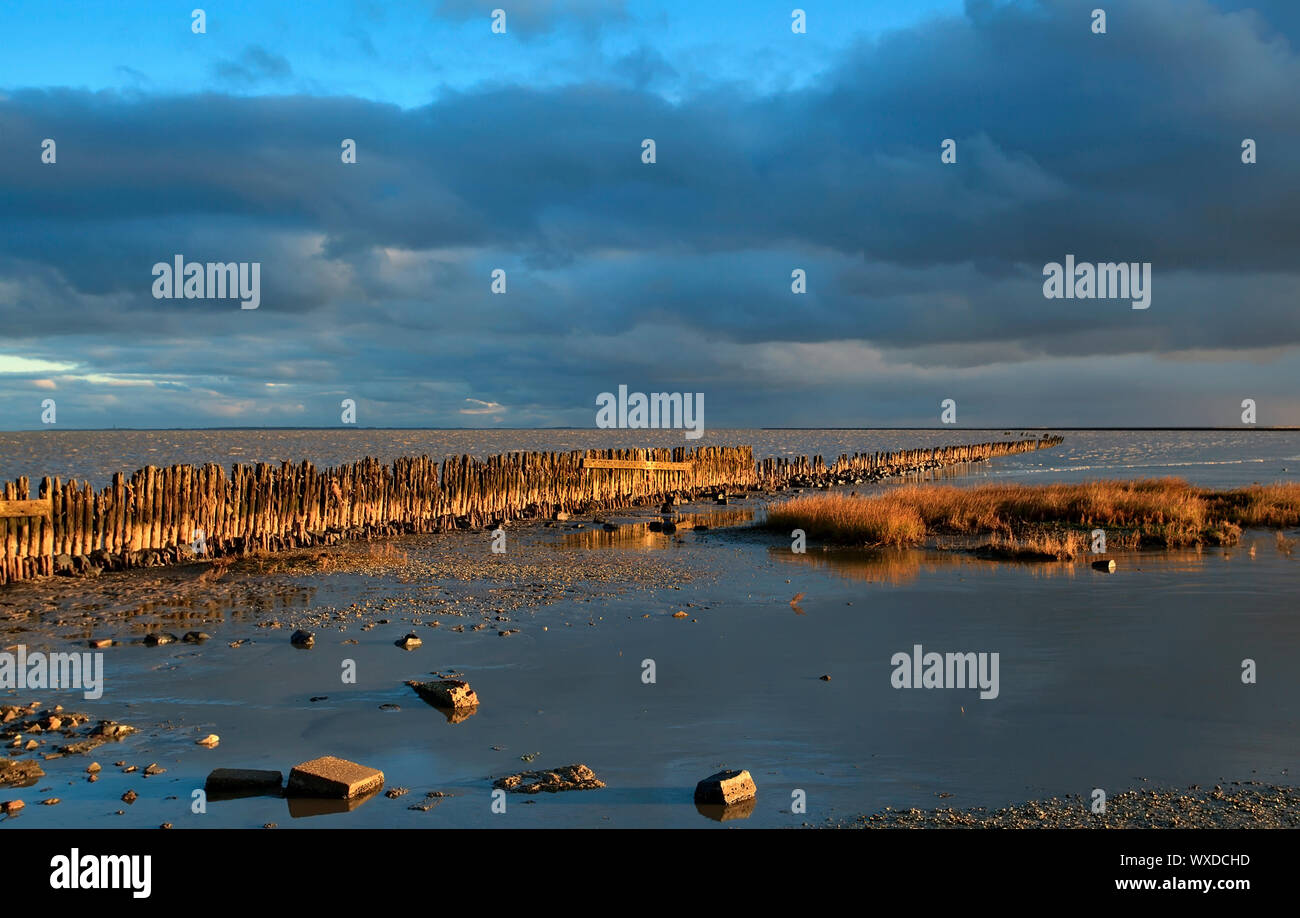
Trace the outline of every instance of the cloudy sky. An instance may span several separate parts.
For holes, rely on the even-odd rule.
[[[593,427],[597,394],[626,383],[632,391],[703,392],[707,426],[938,426],[941,400],[956,399],[960,426],[1238,425],[1242,398],[1256,399],[1260,424],[1300,424],[1300,5],[1292,0],[889,0],[803,0],[808,32],[791,32],[792,3],[583,0],[335,0],[318,3],[223,0],[206,4],[206,34],[192,32],[190,4],[7,1],[0,15],[0,429],[41,428],[41,401],[55,399],[58,427],[338,426],[343,398],[355,399],[360,426]],[[189,261],[261,263],[261,307],[249,311],[230,299],[154,299],[152,266],[180,255]],[[1080,262],[1151,262],[1151,308],[1116,299],[1045,299],[1042,268],[1071,254]],[[506,35],[492,33],[492,8],[506,9]],[[342,163],[342,139],[356,140],[357,163]],[[791,292],[793,269],[807,271],[807,293]],[[1106,34],[1093,33],[1091,10],[1106,9]],[[944,139],[956,140],[956,164],[940,161]],[[1242,163],[1243,139],[1256,141],[1258,162]],[[642,163],[643,139],[655,140],[657,162]],[[496,268],[506,271],[507,293],[490,291]],[[41,162],[44,139],[56,141],[56,163]]]

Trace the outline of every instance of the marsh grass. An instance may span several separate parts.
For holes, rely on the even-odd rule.
[[[1236,544],[1244,527],[1285,529],[1300,524],[1300,484],[1259,485],[1224,491],[1198,488],[1177,477],[1131,481],[1102,481],[1047,485],[993,484],[970,487],[906,485],[872,496],[821,495],[795,498],[770,509],[765,526],[778,530],[803,529],[810,539],[849,544],[904,547],[918,545],[939,534],[990,538],[987,546],[996,552],[1065,558],[1088,553],[1092,528],[1105,529],[1108,548]]]

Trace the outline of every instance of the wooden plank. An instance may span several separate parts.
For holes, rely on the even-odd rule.
[[[582,458],[582,467],[587,468],[640,470],[647,471],[681,471],[688,472],[692,470],[694,463],[688,462],[646,461],[591,458]]]
[[[16,518],[29,517],[49,517],[51,513],[51,501],[47,498],[32,500],[0,500],[0,517]]]

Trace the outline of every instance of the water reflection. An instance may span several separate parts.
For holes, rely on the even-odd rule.
[[[722,822],[739,819],[747,819],[753,814],[757,801],[757,797],[750,797],[729,805],[696,803],[695,807],[700,814],[713,821]]]
[[[690,532],[743,525],[755,520],[755,510],[743,508],[692,513],[667,514],[653,520],[620,524],[611,532],[584,522],[584,529],[566,531],[556,546],[562,548],[577,548],[590,549],[616,547],[652,550],[670,548],[676,538]],[[676,528],[671,532],[662,531],[664,522],[669,522]]]
[[[915,582],[921,575],[950,571],[956,567],[988,570],[990,565],[1011,566],[1038,579],[1068,578],[1092,575],[1092,558],[1085,556],[1072,561],[1016,561],[983,559],[958,549],[954,541],[949,550],[928,549],[878,549],[834,548],[810,549],[807,553],[797,554],[784,545],[768,547],[768,558],[786,563],[823,569],[847,579],[883,583],[899,586]],[[1250,532],[1237,547],[1204,547],[1181,550],[1113,552],[1106,556],[1116,561],[1116,576],[1134,570],[1192,573],[1202,571],[1214,561],[1252,562],[1266,550],[1273,551],[1272,536]]]
[[[344,800],[324,798],[298,797],[286,797],[289,814],[292,818],[308,818],[316,816],[351,812],[380,794],[381,788],[376,788],[368,793],[360,796]]]

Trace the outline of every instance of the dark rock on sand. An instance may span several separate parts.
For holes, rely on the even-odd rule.
[[[299,629],[292,634],[290,640],[292,645],[298,647],[309,648],[313,646],[315,641],[314,633]]]
[[[605,788],[605,783],[599,779],[589,767],[583,764],[572,764],[553,770],[528,771],[498,779],[492,783],[494,787],[513,793],[535,794],[541,792],[554,792]]]
[[[176,635],[165,632],[157,632],[146,635],[142,642],[148,646],[158,646],[176,642],[178,639]]]
[[[405,650],[412,650],[422,646],[422,640],[419,636],[412,632],[395,642],[395,645]]]
[[[228,768],[218,768],[209,773],[205,782],[205,790],[209,793],[226,793],[230,794],[251,793],[262,793],[278,791],[284,779],[281,771]]]
[[[201,643],[210,639],[210,635],[204,632],[198,631],[189,631],[182,637],[182,641],[186,643]]]

